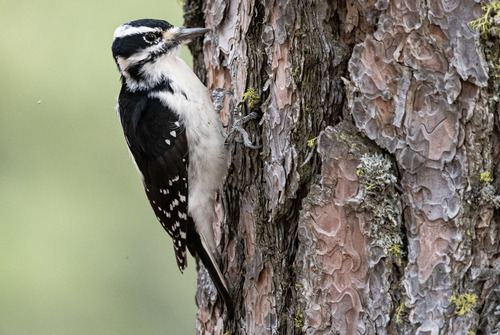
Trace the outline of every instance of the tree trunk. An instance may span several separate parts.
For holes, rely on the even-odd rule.
[[[272,0],[255,1],[185,0],[186,27],[205,26],[213,29],[202,44],[192,45],[195,69],[210,89],[221,88],[233,91],[222,116],[229,133],[238,119],[255,111],[260,117],[243,124],[254,144],[262,145],[262,149],[249,149],[237,137],[230,137],[229,173],[221,191],[220,221],[216,228],[225,272],[235,304],[235,320],[224,323],[215,288],[204,270],[199,272],[197,299],[199,309],[197,325],[198,334],[438,334],[500,334],[500,262],[498,197],[494,194],[500,183],[492,178],[500,173],[500,157],[497,103],[499,40],[493,35],[480,35],[467,24],[484,13],[474,0],[380,0],[376,1]]]

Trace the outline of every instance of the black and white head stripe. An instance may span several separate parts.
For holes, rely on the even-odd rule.
[[[116,29],[114,33],[114,39],[121,38],[128,36],[133,35],[143,34],[151,32],[155,33],[165,31],[174,28],[171,24],[163,20],[147,19],[138,20],[129,22],[123,24]]]
[[[165,39],[166,35],[174,35],[180,30],[167,22],[159,20],[145,19],[126,23],[118,27],[115,31],[113,41],[112,50],[115,60],[120,61],[129,60],[129,63],[134,63],[138,61],[145,60],[148,56],[161,54],[180,44],[174,41],[168,41]]]
[[[115,30],[112,48],[113,56],[122,75],[122,79],[131,91],[142,90],[148,90],[163,81],[165,77],[157,62],[160,57],[176,57],[181,43],[176,37],[180,35],[181,29],[173,26],[164,20],[146,19],[124,23]]]
[[[113,38],[116,39],[127,37],[127,36],[143,34],[152,32],[153,33],[160,33],[163,31],[162,30],[158,28],[144,27],[135,27],[128,25],[122,25],[115,30]]]

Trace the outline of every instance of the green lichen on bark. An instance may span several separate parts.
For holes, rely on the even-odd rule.
[[[294,320],[294,324],[295,328],[302,328],[304,325],[304,316],[301,311],[300,309],[300,305],[299,304],[297,312],[295,315]]]
[[[255,109],[259,107],[261,103],[261,99],[255,88],[250,88],[243,94],[241,102],[247,102],[249,108],[251,109]]]
[[[365,154],[360,157],[357,173],[361,185],[364,189],[363,207],[372,215],[372,220],[369,229],[365,230],[365,234],[371,238],[371,245],[380,247],[387,251],[396,251],[395,246],[401,246],[403,243],[399,219],[401,215],[398,196],[395,187],[397,179],[393,172],[392,163],[384,154]],[[401,251],[398,247],[398,253],[401,257]]]
[[[500,208],[500,196],[495,194],[497,192],[491,183],[495,180],[491,176],[491,172],[487,171],[480,174],[480,182],[482,187],[480,191],[480,199],[487,205],[496,209]]]
[[[484,15],[477,19],[469,22],[469,24],[473,30],[479,31],[484,38],[488,38],[490,36],[500,36],[500,29],[498,26],[498,20],[500,20],[500,1],[492,1],[489,5],[481,7],[484,12]]]
[[[477,301],[478,295],[474,294],[465,293],[458,296],[458,297],[454,295],[448,300],[451,302],[455,305],[455,314],[461,316],[465,314],[477,305]]]
[[[496,194],[496,190],[493,184],[492,184],[494,180],[489,171],[473,174],[469,177],[469,187],[464,196],[466,203],[467,211],[464,211],[464,215],[459,222],[462,226],[466,226],[472,224],[478,216],[481,208],[486,207],[497,209],[500,208],[500,196]],[[492,162],[485,159],[485,165],[491,166]],[[474,167],[478,168],[482,164],[475,164]],[[472,227],[466,227],[470,229]]]
[[[486,183],[491,183],[493,180],[490,175],[491,175],[489,171],[487,171],[480,174],[480,181],[483,183],[488,184]]]
[[[493,1],[490,3],[482,7],[483,15],[477,19],[469,22],[469,26],[474,30],[480,32],[480,45],[484,58],[488,64],[489,74],[489,89],[492,96],[490,100],[490,110],[494,110],[498,108],[498,102],[500,99],[499,89],[500,91],[500,1]]]
[[[395,310],[396,314],[396,320],[395,322],[399,324],[400,323],[402,322],[402,316],[405,310],[405,304],[404,306],[405,301],[406,300],[402,299],[399,305]]]

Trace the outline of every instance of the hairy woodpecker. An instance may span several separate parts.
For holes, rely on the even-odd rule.
[[[226,172],[226,154],[223,131],[220,119],[213,107],[208,90],[183,60],[178,57],[181,46],[195,37],[203,35],[210,29],[200,28],[182,29],[162,20],[142,19],[121,24],[115,31],[112,48],[112,53],[121,74],[122,87],[118,100],[117,110],[129,150],[142,179],[148,199],[160,223],[172,238],[178,266],[181,272],[187,267],[186,246],[194,257],[198,255],[207,269],[226,305],[229,316],[233,309],[228,287],[216,261],[220,257],[217,251],[212,224],[216,218],[214,207],[216,193]]]

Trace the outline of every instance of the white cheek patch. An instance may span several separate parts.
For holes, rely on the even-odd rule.
[[[144,49],[130,57],[126,58],[118,56],[116,60],[120,69],[120,70],[124,72],[125,77],[128,77],[126,73],[128,68],[130,66],[145,60],[153,53],[160,51],[163,45],[162,43],[158,43],[160,44],[150,46],[150,47]],[[155,68],[153,72],[158,72]],[[153,62],[153,65],[156,65],[156,62]],[[149,64],[145,64],[146,68]]]
[[[136,53],[128,58],[126,59],[131,63],[136,63],[144,60],[151,56],[150,55],[160,51],[163,47],[163,43],[158,43],[158,44],[150,46],[141,50],[140,52]]]

